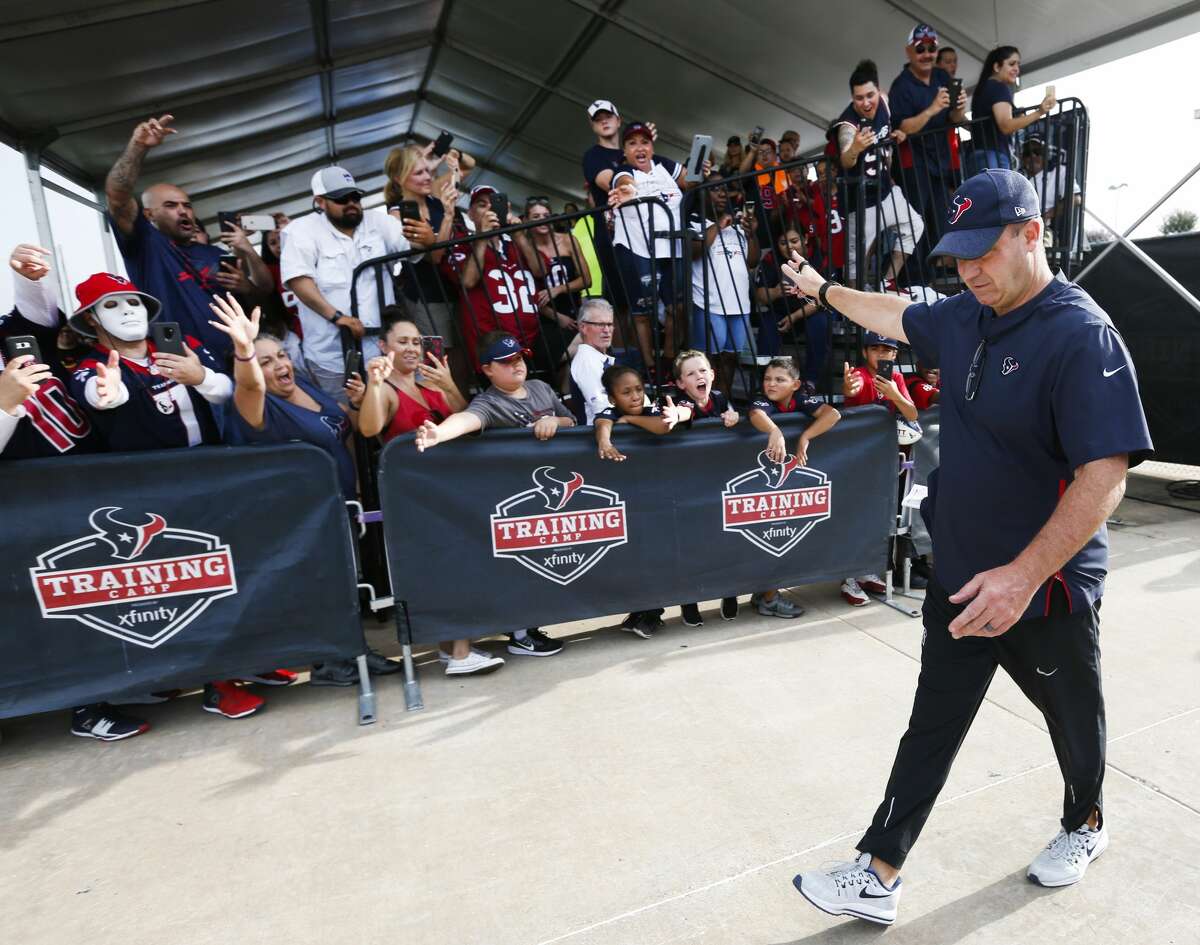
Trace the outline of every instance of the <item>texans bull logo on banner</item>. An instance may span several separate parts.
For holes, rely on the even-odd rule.
[[[153,650],[176,635],[217,599],[238,593],[231,552],[216,535],[170,527],[161,514],[131,514],[116,506],[95,509],[87,520],[95,531],[40,554],[30,571],[34,591],[44,618],[73,620],[129,643]]]
[[[757,457],[758,466],[729,480],[723,493],[723,531],[739,533],[756,546],[776,557],[781,557],[790,551],[819,523],[831,517],[831,484],[827,475],[817,470],[801,466],[799,460],[789,454],[782,463],[772,461],[763,450]]]
[[[583,476],[576,472],[563,473],[551,466],[540,466],[531,473],[534,487],[502,500],[491,517],[493,556],[512,558],[542,577],[564,586],[579,578],[600,561],[609,550],[627,542],[625,504],[616,492],[596,486],[586,485]]]

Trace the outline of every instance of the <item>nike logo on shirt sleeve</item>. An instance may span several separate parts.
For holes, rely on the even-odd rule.
[[[1103,376],[1106,378],[1110,377],[1121,371],[1125,369],[1129,365],[1123,365],[1113,370],[1103,370]]]

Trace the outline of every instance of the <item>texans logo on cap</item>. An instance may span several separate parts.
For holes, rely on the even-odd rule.
[[[949,222],[951,226],[957,224],[962,215],[970,209],[973,204],[970,198],[959,195],[956,195],[954,199],[954,208]]]

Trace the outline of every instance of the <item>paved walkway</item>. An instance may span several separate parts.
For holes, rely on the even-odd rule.
[[[918,664],[920,624],[878,604],[851,612],[830,584],[795,591],[809,614],[795,622],[746,616],[727,624],[708,604],[704,628],[688,630],[675,619],[651,642],[591,622],[553,629],[570,644],[552,660],[514,659],[490,678],[448,680],[427,656],[421,669],[427,710],[406,715],[397,676],[380,685],[379,724],[359,729],[353,691],[296,687],[268,692],[268,711],[236,723],[202,713],[195,697],[147,709],[154,731],[129,743],[103,744],[69,738],[65,712],[5,722],[0,753],[0,906],[5,942],[106,945],[309,942],[435,945],[789,945],[876,941],[881,927],[826,917],[802,901],[789,880],[801,868],[847,857],[877,802],[910,705]],[[1199,942],[1200,914],[1191,893],[1200,883],[1200,637],[1200,516],[1129,500],[1120,509],[1102,631],[1110,742],[1106,795],[1112,846],[1079,887],[1049,892],[1024,881],[1024,866],[1056,830],[1062,786],[1042,719],[1000,673],[907,870],[899,922],[886,934],[889,943]]]

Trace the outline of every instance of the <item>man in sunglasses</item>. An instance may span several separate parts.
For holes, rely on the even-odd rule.
[[[281,232],[281,280],[296,295],[303,332],[302,347],[305,365],[320,388],[344,404],[346,400],[347,364],[356,360],[355,352],[360,344],[366,361],[380,355],[381,305],[375,269],[366,269],[358,276],[357,317],[351,313],[351,285],[354,269],[365,260],[411,249],[413,241],[427,246],[435,240],[428,222],[412,220],[400,221],[382,212],[363,213],[363,193],[348,170],[332,165],[318,170],[310,179],[315,212],[293,221]],[[387,272],[382,278],[382,305],[394,303],[392,280]],[[343,346],[342,328],[350,334]]]
[[[959,145],[954,125],[965,120],[968,98],[960,89],[956,101],[951,101],[952,78],[946,70],[936,65],[939,43],[937,31],[927,24],[917,23],[907,36],[905,51],[908,62],[891,84],[887,98],[893,125],[908,136],[908,140],[900,145],[898,176],[908,201],[925,216],[926,236],[919,251],[924,254],[940,232],[949,195],[955,185],[954,171],[959,167]]]
[[[1060,831],[1029,865],[1028,879],[1043,886],[1073,885],[1108,845],[1101,791],[1105,765],[1105,725],[1097,621],[1107,568],[1106,520],[1123,496],[1126,471],[1153,454],[1130,354],[1109,318],[1082,289],[1049,270],[1037,197],[1027,179],[1010,170],[990,169],[966,181],[955,194],[943,235],[932,252],[953,259],[967,291],[931,304],[854,291],[828,282],[796,255],[784,272],[800,289],[870,330],[908,341],[924,365],[941,367],[941,465],[931,476],[922,512],[933,538],[934,572],[925,597],[921,669],[908,729],[899,746],[885,794],[852,862],[832,871],[809,871],[794,878],[796,888],[820,910],[885,923],[894,921],[901,889],[899,871],[930,813],[998,665],[1043,713],[1065,782]]]
[[[212,294],[234,288],[234,265],[250,284],[249,297],[243,297],[247,310],[274,290],[274,278],[241,229],[231,224],[217,238],[227,246],[200,243],[196,236],[203,232],[187,192],[169,183],[154,183],[138,195],[138,185],[146,155],[176,133],[173,116],[168,114],[139,123],[106,179],[105,187],[108,216],[131,280],[162,303],[166,320],[178,322],[184,333],[197,339],[221,361],[233,350],[228,337],[210,326]],[[229,263],[227,254],[232,253],[236,262]]]

